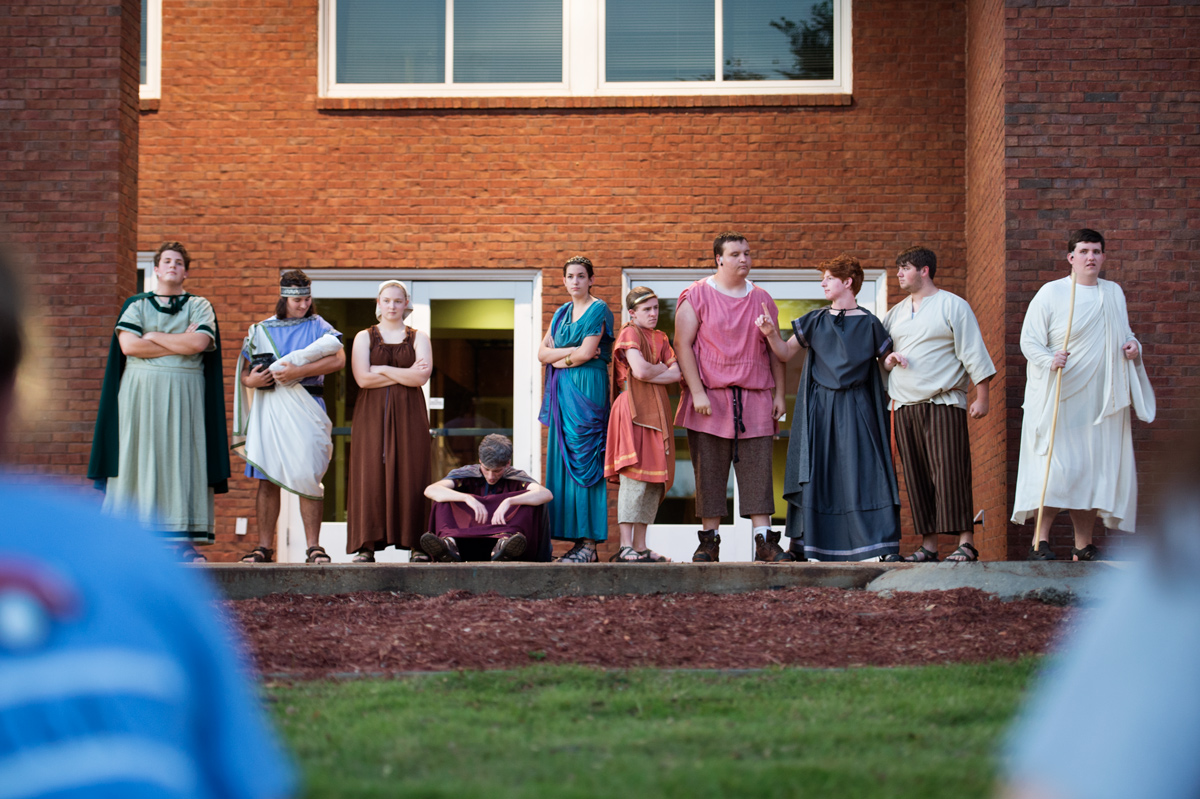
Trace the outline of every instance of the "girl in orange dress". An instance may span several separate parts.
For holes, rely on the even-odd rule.
[[[613,346],[614,385],[619,394],[612,406],[607,436],[605,476],[619,482],[618,513],[621,547],[612,560],[619,562],[662,562],[668,559],[649,549],[646,543],[646,527],[654,521],[659,506],[673,482],[675,463],[674,426],[666,386],[680,381],[680,371],[667,336],[656,328],[659,314],[658,299],[651,289],[639,285],[625,297],[631,320],[621,328]]]

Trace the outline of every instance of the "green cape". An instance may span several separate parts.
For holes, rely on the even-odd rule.
[[[114,326],[95,428],[87,475],[99,490],[105,490],[108,478],[118,476],[120,435],[118,409],[118,394],[127,359],[120,347],[117,333]],[[219,327],[214,317],[215,349],[203,354],[202,361],[205,381],[204,398],[204,414],[208,483],[217,494],[228,492],[228,479],[230,475]],[[151,291],[130,296],[122,306],[118,319],[133,302],[152,296]]]

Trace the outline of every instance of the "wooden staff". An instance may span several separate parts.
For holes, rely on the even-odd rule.
[[[1057,371],[1055,388],[1054,407],[1047,455],[1045,472],[1040,497],[1032,548],[1037,551],[1039,540],[1039,534],[1045,508],[1045,500],[1050,472],[1059,407],[1061,391],[1062,374],[1066,364]],[[1076,288],[1076,277],[1072,268],[1070,303],[1066,331],[1062,351],[1067,351],[1072,327],[1075,294]]]

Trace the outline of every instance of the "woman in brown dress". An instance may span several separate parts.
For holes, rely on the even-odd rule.
[[[407,290],[398,280],[381,282],[377,296],[377,325],[359,332],[354,339],[351,363],[354,378],[360,389],[353,414],[348,496],[348,525],[347,552],[355,555],[353,562],[375,562],[374,552],[390,545],[411,550],[411,560],[420,560],[419,540],[429,515],[423,490],[431,481],[431,442],[426,404],[421,388],[428,380],[432,369],[431,345],[427,335],[404,325],[410,302]]]

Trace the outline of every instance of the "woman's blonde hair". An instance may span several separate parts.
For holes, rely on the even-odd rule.
[[[403,316],[405,319],[411,311],[411,296],[405,285],[400,280],[387,280],[380,283],[377,290],[375,314],[378,321],[382,319],[382,312],[379,303],[379,297],[385,289],[392,287],[396,287],[403,291],[406,303],[409,306]]]

